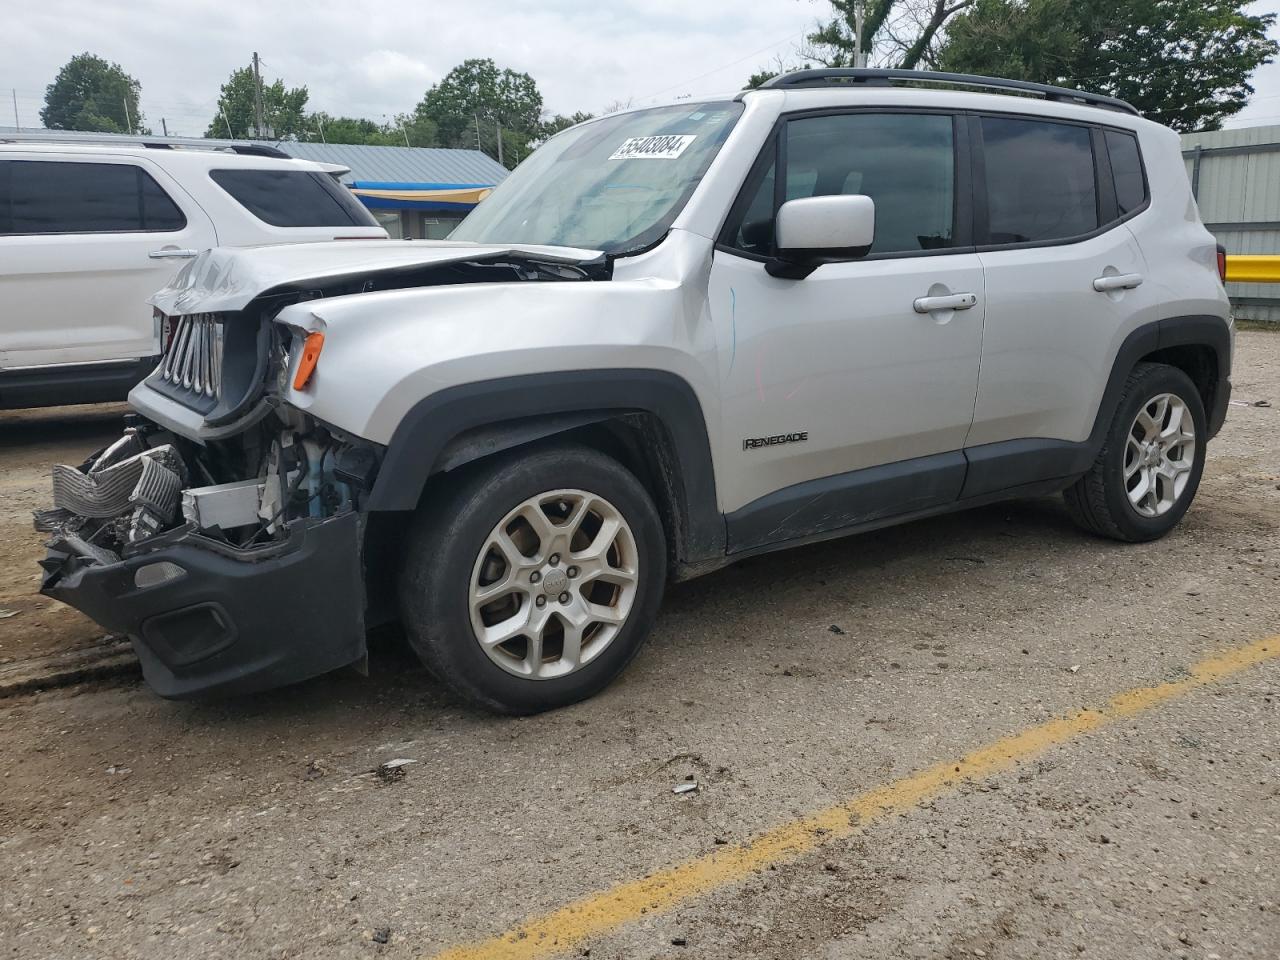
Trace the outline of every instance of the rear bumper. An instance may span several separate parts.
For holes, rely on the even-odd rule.
[[[359,515],[350,513],[324,520],[294,520],[285,541],[255,550],[238,550],[182,527],[146,542],[146,549],[113,564],[99,564],[50,549],[41,592],[77,608],[109,630],[129,635],[148,683],[161,696],[175,699],[244,694],[294,683],[358,661],[366,654]]]

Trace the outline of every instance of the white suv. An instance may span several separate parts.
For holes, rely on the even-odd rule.
[[[159,350],[157,327],[146,301],[185,262],[207,248],[387,236],[368,211],[329,174],[337,168],[289,158],[275,149],[248,144],[227,150],[175,148],[163,143],[121,145],[0,141],[0,408],[117,400],[154,367]]]
[[[166,697],[265,689],[363,659],[367,625],[398,617],[424,662],[460,695],[492,709],[532,713],[598,692],[635,654],[651,627],[667,580],[694,577],[743,557],[995,501],[1064,491],[1072,516],[1093,533],[1135,543],[1165,535],[1189,508],[1229,397],[1233,334],[1216,242],[1199,221],[1176,136],[1117,100],[1051,87],[913,72],[824,70],[795,73],[734,97],[625,112],[573,127],[542,146],[463,222],[450,241],[209,251],[152,300],[173,328],[161,366],[130,395],[140,416],[116,447],[54,475],[55,508],[37,518],[51,536],[43,590],[133,638],[149,683]]]

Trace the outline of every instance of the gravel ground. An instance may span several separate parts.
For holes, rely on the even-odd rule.
[[[88,646],[104,635],[102,629],[73,610],[36,593],[40,571],[32,562],[43,556],[44,536],[33,531],[31,511],[50,504],[50,466],[56,462],[79,464],[88,454],[119,437],[122,416],[128,409],[124,403],[12,411],[0,411],[0,610],[12,615],[0,619],[0,665]]]
[[[81,687],[0,701],[4,765],[0,788],[0,942],[12,957],[417,957],[488,936],[589,893],[701,854],[1130,688],[1178,678],[1197,660],[1280,631],[1280,334],[1243,332],[1238,339],[1236,398],[1274,407],[1235,406],[1214,445],[1198,501],[1174,535],[1154,545],[1122,546],[1077,533],[1056,499],[1004,505],[751,561],[672,590],[653,639],[623,678],[595,700],[542,717],[504,720],[461,709],[388,636],[374,649],[369,679],[343,672],[281,692],[207,706],[162,702],[137,683]],[[1273,661],[1062,746],[1003,775],[972,783],[731,887],[575,946],[593,958],[1172,957],[1280,957],[1280,661]],[[46,462],[88,452],[116,411],[1,418],[0,607],[26,603],[39,539],[17,531],[43,495]],[[35,605],[0,623],[0,656],[95,635],[81,618]],[[384,784],[370,771],[392,757],[415,759],[402,780]],[[699,791],[675,797],[672,785],[695,776]]]

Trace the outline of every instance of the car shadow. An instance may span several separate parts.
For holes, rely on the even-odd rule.
[[[1058,497],[1005,503],[750,558],[693,581],[671,586],[648,646],[648,657],[676,658],[701,656],[684,639],[678,625],[714,622],[739,609],[748,599],[767,595],[772,602],[782,605],[810,600],[814,584],[836,579],[855,584],[872,572],[897,561],[914,560],[913,587],[925,595],[959,564],[997,562],[1002,544],[1012,539],[1038,543],[1051,550],[1107,543],[1082,533],[1072,524]],[[215,701],[182,704],[192,720],[227,730],[251,730],[262,721],[340,720],[355,731],[385,729],[388,713],[400,713],[417,725],[449,714],[451,721],[487,727],[520,721],[485,713],[457,699],[419,663],[398,626],[387,626],[370,633],[367,678],[349,668],[274,691]],[[610,696],[617,684],[596,697]],[[625,695],[630,699],[638,695],[633,687]]]

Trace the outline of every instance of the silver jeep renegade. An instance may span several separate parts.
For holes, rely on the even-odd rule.
[[[50,537],[43,590],[132,638],[150,685],[169,698],[258,690],[363,662],[367,627],[397,619],[431,671],[464,698],[494,710],[528,714],[595,694],[623,670],[651,629],[667,580],[689,578],[754,554],[1013,497],[1063,493],[1073,518],[1094,534],[1136,543],[1165,535],[1189,508],[1229,396],[1233,334],[1217,246],[1198,218],[1175,134],[1109,97],[1010,81],[899,71],[821,70],[789,74],[739,96],[623,112],[575,126],[539,148],[443,242],[348,242],[205,252],[153,299],[167,348],[159,367],[130,394],[136,413],[120,441],[79,466],[55,470],[53,508],[36,516]]]

